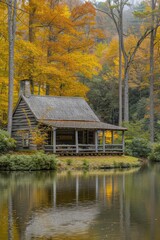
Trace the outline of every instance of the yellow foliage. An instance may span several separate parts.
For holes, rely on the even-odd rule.
[[[47,133],[46,132],[41,130],[37,127],[38,128],[31,129],[30,133],[31,135],[31,139],[32,143],[40,147],[44,145],[48,137]]]
[[[97,74],[101,69],[98,59],[94,52],[95,41],[97,34],[101,34],[95,27],[95,9],[89,2],[76,6],[71,11],[65,2],[58,3],[55,1],[52,7],[49,1],[42,0],[34,0],[30,1],[22,1],[20,8],[24,9],[24,13],[18,10],[16,39],[15,46],[15,66],[14,99],[14,105],[18,99],[19,81],[24,79],[33,78],[35,93],[45,95],[46,84],[50,84],[50,94],[54,95],[77,96],[85,97],[89,89],[79,81],[81,76],[83,77],[92,78],[92,76]],[[0,3],[0,31],[1,35],[0,42],[0,98],[1,105],[0,112],[0,123],[6,123],[8,91],[8,47],[7,12],[7,6]],[[34,37],[32,42],[29,41],[30,30],[32,30]],[[29,20],[29,16],[32,18],[32,24],[28,26]],[[33,14],[31,16],[28,12]]]
[[[112,142],[112,134],[113,134],[113,136],[114,140],[118,139],[119,136],[117,132],[113,131],[115,132],[111,133],[113,132],[108,130],[106,131],[105,132],[105,140],[106,144],[111,144]],[[100,140],[102,144],[102,138],[103,134],[101,130],[98,135],[100,139]]]
[[[97,57],[98,56],[100,58],[104,57],[103,56],[103,54],[108,45],[105,43],[100,43],[98,44],[97,44],[95,53]]]

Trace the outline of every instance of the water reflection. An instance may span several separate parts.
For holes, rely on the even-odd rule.
[[[67,173],[41,172],[25,173],[16,172],[10,173],[0,172],[0,239],[5,240],[25,240],[36,239],[43,240],[50,239],[64,240],[62,239],[101,240],[106,239],[115,240],[124,239],[128,240],[137,239],[153,240],[159,239],[160,230],[159,226],[160,220],[160,178],[159,174],[160,170],[160,165],[153,165],[153,166],[131,171],[115,171],[92,173]]]

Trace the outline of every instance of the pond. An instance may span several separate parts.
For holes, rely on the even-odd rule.
[[[160,165],[157,164],[152,166],[145,166],[140,169],[135,169],[122,171],[114,170],[98,172],[83,173],[79,172],[64,172],[60,173],[50,172],[11,172],[13,173],[0,172],[0,240],[53,240],[51,239],[59,240],[101,240],[105,239],[114,240],[132,240],[143,239],[158,240],[160,235]]]

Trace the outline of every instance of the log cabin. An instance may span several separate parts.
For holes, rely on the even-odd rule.
[[[29,80],[23,80],[21,83],[19,100],[13,112],[12,137],[17,141],[17,150],[33,150],[37,149],[37,145],[33,142],[31,134],[37,127],[46,131],[47,136],[45,142],[42,147],[47,152],[63,155],[74,155],[117,154],[124,154],[124,132],[128,129],[102,122],[99,119],[84,99],[80,97],[67,97],[57,96],[59,97],[32,95],[31,93]],[[114,136],[118,133],[119,142],[115,142]],[[107,142],[107,133],[110,133],[110,138]]]

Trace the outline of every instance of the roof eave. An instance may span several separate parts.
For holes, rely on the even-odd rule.
[[[75,126],[77,127],[63,126],[58,127],[60,126],[55,126],[51,123],[53,122],[57,122],[55,121],[51,121],[47,123],[45,120],[38,120],[39,123],[55,128],[64,129],[84,129],[99,130],[106,130],[121,131],[126,131],[129,129],[121,127],[118,127],[114,125],[113,124],[114,128],[108,127],[109,128],[99,127],[101,128],[88,127],[84,128],[80,127]],[[75,122],[82,122],[80,121],[72,121]],[[96,122],[99,123],[104,123],[102,122]],[[87,122],[86,120],[85,122]]]

